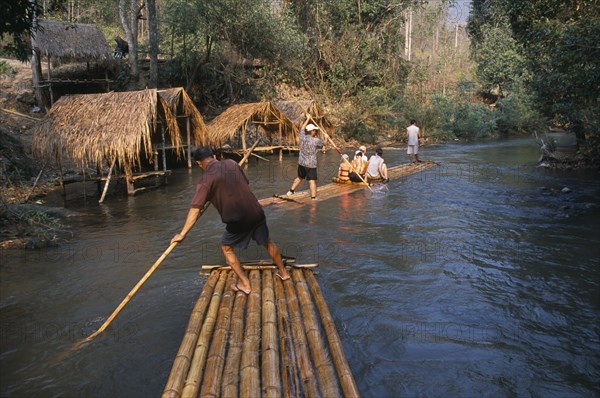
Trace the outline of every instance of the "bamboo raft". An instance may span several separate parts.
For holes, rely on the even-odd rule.
[[[365,189],[366,187],[364,183],[356,183],[350,182],[344,183],[332,182],[318,187],[318,196],[319,200],[324,200]],[[301,206],[311,203],[310,190],[296,191],[293,196],[289,197],[285,195],[272,195],[274,196],[258,200],[263,207],[271,205],[288,204],[293,204]],[[433,167],[440,164],[432,161],[424,161],[420,163],[408,163],[388,168],[388,177],[390,181],[396,179],[414,174]]]
[[[211,272],[190,317],[189,323],[173,365],[162,398],[187,397],[349,397],[360,397],[332,317],[311,268],[318,265],[295,265],[290,270],[292,279],[284,282],[275,276],[276,267],[268,261],[243,265],[248,273],[252,288],[251,295],[232,291],[229,286],[237,280],[228,266],[202,266]]]

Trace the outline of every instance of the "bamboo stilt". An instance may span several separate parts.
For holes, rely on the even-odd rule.
[[[218,318],[210,346],[210,350],[206,362],[206,369],[203,380],[200,397],[215,397],[219,396],[225,358],[223,354],[226,349],[235,294],[229,287],[235,280],[235,276],[234,272],[229,272],[229,276],[227,279],[226,286],[218,313]]]
[[[296,364],[296,356],[292,340],[292,331],[290,327],[290,321],[285,294],[284,283],[279,278],[275,278],[275,295],[278,311],[277,317],[278,323],[282,381],[284,398],[300,398],[298,375],[298,370]]]
[[[261,336],[260,332],[261,322],[261,287],[260,272],[255,270],[250,272],[250,281],[252,291],[248,298],[248,306],[246,322],[246,331],[240,367],[240,396],[247,397],[257,397],[261,396],[260,383],[259,354],[260,340]]]
[[[187,159],[188,169],[192,169],[191,149],[191,140],[190,121],[189,116],[186,116],[186,123],[187,143]]]
[[[294,345],[294,349],[296,353],[299,366],[302,390],[300,395],[310,398],[323,396],[319,390],[318,382],[315,376],[312,363],[310,357],[308,344],[306,339],[306,335],[303,321],[294,285],[294,283],[285,283],[286,296],[290,315],[290,319]]]
[[[210,276],[203,289],[197,302],[192,311],[186,332],[184,336],[176,357],[173,363],[173,366],[162,395],[163,398],[177,398],[181,396],[184,383],[190,367],[194,350],[196,346],[202,324],[207,310],[216,284],[219,278],[219,272],[213,272]]]
[[[321,318],[321,322],[325,331],[329,343],[329,347],[341,386],[345,397],[354,397],[358,398],[360,395],[349,365],[344,353],[343,347],[334,322],[317,281],[312,272],[305,272],[305,276],[308,283]]]
[[[262,396],[268,398],[277,398],[281,397],[279,365],[279,347],[277,341],[277,314],[273,284],[273,275],[271,270],[266,270],[262,272],[262,344],[261,350],[262,378]]]
[[[216,287],[213,293],[213,295],[195,348],[191,366],[182,393],[182,397],[196,397],[198,394],[206,357],[214,325],[215,325],[217,313],[223,294],[227,273],[221,273]]]
[[[110,167],[108,172],[107,179],[106,179],[102,194],[99,200],[99,203],[103,203],[104,199],[106,195],[111,178],[113,169],[115,165],[116,159],[115,157]]]
[[[221,394],[222,397],[235,397],[239,396],[239,388],[238,388],[240,376],[239,371],[243,345],[244,331],[244,312],[246,308],[247,298],[246,294],[237,294],[235,300],[231,322],[231,332],[229,342],[229,346],[223,374]]]
[[[301,306],[303,320],[306,327],[306,333],[316,369],[319,382],[322,387],[323,395],[327,397],[336,397],[341,396],[337,381],[337,378],[331,361],[327,354],[327,349],[317,322],[306,281],[301,270],[294,270],[292,273]]]

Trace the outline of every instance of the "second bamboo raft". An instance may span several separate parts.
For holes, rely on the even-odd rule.
[[[338,183],[332,182],[318,187],[318,196],[319,200],[324,200],[340,196],[344,194],[366,189],[366,186],[362,183]],[[420,172],[438,165],[438,163],[431,161],[424,161],[420,163],[407,163],[388,168],[388,179],[392,180],[408,176]],[[283,195],[273,195],[273,197],[265,198],[258,201],[263,206],[286,204],[293,204],[301,206],[312,202],[309,191],[304,189],[303,191],[298,191],[290,197]]]
[[[163,393],[164,397],[358,397],[359,393],[348,363],[333,319],[311,268],[316,265],[295,265],[289,271],[293,279],[283,282],[276,276],[274,266],[246,265],[252,288],[251,295],[232,291],[229,286],[236,281],[235,273],[226,267],[209,267],[210,275],[191,314],[188,326],[176,357]]]

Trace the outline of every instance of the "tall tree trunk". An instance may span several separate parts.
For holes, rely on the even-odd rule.
[[[150,52],[149,84],[150,88],[158,88],[158,30],[157,25],[156,4],[155,0],[146,0],[147,6],[148,24],[147,28]]]
[[[130,75],[133,82],[135,85],[137,83],[139,72],[138,73],[137,50],[137,38],[138,30],[137,17],[139,12],[136,0],[129,0],[129,8],[128,5],[128,0],[119,0],[119,14],[124,31],[128,41],[129,49],[128,57],[130,68]]]

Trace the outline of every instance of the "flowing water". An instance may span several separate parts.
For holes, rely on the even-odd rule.
[[[423,148],[422,157],[440,162],[440,167],[390,182],[388,193],[358,192],[300,208],[266,208],[270,232],[284,254],[297,257],[300,263],[320,263],[317,277],[333,315],[358,386],[364,397],[597,396],[600,392],[600,255],[600,180],[597,173],[555,171],[536,168],[537,146],[531,138]],[[66,207],[86,215],[72,220],[74,237],[58,247],[35,251],[7,250],[0,253],[0,396],[150,397],[161,394],[193,306],[206,279],[198,275],[200,264],[223,263],[218,243],[223,227],[214,209],[208,210],[182,244],[177,247],[105,332],[75,354],[57,362],[57,356],[99,327],[162,252],[183,223],[200,170],[176,169],[168,186],[130,198],[112,196],[101,206],[69,186]],[[290,156],[282,162],[251,162],[248,172],[252,188],[259,198],[286,191],[295,174],[296,158]],[[337,154],[319,155],[321,184],[338,168]],[[383,155],[390,166],[407,160],[403,150],[386,148]],[[267,258],[265,251],[252,244],[241,259]]]

